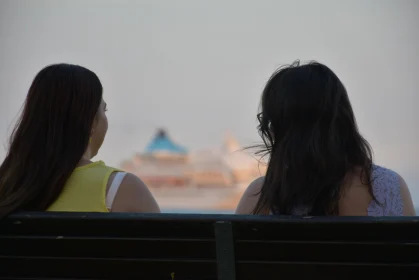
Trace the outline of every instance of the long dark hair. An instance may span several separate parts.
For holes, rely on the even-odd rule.
[[[10,137],[10,146],[7,154],[0,168],[0,218],[16,211],[42,211],[47,209],[59,196],[67,180],[81,159],[88,146],[93,123],[102,99],[102,86],[98,77],[91,71],[80,66],[65,64],[59,64],[46,67],[37,74],[30,88],[20,117]]]
[[[258,116],[259,123],[258,130],[264,142],[263,148],[260,152],[269,155],[269,162],[266,174],[258,202],[254,210],[254,214],[262,214],[270,212],[276,214],[292,214],[298,209],[309,215],[339,215],[338,203],[341,196],[346,178],[349,173],[361,169],[361,179],[374,199],[370,180],[372,165],[372,151],[367,141],[360,135],[351,105],[345,88],[341,81],[327,66],[314,62],[302,65],[297,61],[291,65],[285,66],[277,70],[270,78],[262,94],[260,112]]]

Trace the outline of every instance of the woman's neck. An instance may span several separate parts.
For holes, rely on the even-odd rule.
[[[92,161],[88,158],[84,156],[83,156],[81,160],[79,162],[77,166],[78,167],[79,167],[92,163]]]

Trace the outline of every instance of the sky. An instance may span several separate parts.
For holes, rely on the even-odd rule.
[[[113,0],[36,0],[0,0],[0,142],[0,159],[4,157],[8,137],[34,76],[45,66],[53,63],[64,62],[82,65],[96,72],[104,85],[104,97],[108,105],[109,132],[97,158],[116,166],[123,160],[144,149],[159,127],[166,128],[173,139],[192,150],[219,147],[226,132],[232,132],[243,146],[258,143],[256,117],[261,91],[272,72],[281,65],[290,63],[297,59],[303,61],[316,60],[327,65],[336,72],[347,88],[362,133],[373,147],[376,163],[395,170],[404,177],[409,186],[416,205],[419,205],[419,150],[418,146],[419,34],[419,0],[315,0],[271,0],[167,0],[133,1]]]

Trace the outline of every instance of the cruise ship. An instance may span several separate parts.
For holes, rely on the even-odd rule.
[[[229,132],[225,138],[224,143],[217,148],[191,152],[171,139],[165,130],[159,129],[143,152],[135,154],[132,158],[123,162],[121,168],[138,176],[146,183],[157,200],[162,209],[172,212],[188,210],[199,212],[206,212],[233,211],[237,204],[244,190],[251,181],[264,174],[266,170],[266,166],[241,148],[237,140]]]

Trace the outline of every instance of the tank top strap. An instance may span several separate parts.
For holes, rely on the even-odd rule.
[[[109,210],[111,210],[115,197],[119,189],[120,185],[125,177],[126,173],[127,172],[116,172],[115,176],[112,181],[111,185],[106,196],[106,205]]]

